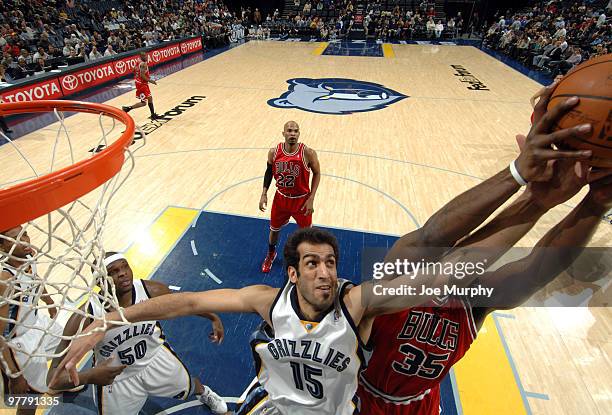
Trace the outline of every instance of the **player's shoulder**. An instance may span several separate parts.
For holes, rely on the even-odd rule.
[[[280,288],[273,287],[266,285],[252,285],[239,289],[239,295],[242,303],[253,311],[257,313],[269,323],[271,323],[271,311],[275,302],[281,291]]]
[[[309,162],[316,159],[317,158],[317,154],[315,150],[313,148],[309,147],[305,144],[303,144],[304,154],[306,161]]]
[[[276,155],[278,145],[269,149],[268,154],[268,162],[270,162],[271,163],[274,159]]]
[[[267,285],[260,284],[256,285],[251,285],[240,289],[239,292],[243,302],[250,305],[261,313],[262,310],[268,310],[275,301],[281,290],[281,288],[272,287]]]
[[[316,151],[311,147],[310,147],[305,144],[303,144],[304,152],[308,155],[316,155]]]

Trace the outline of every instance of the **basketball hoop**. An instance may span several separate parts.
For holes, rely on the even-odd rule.
[[[71,202],[96,188],[119,172],[124,162],[124,152],[132,142],[135,130],[134,120],[126,113],[118,109],[107,105],[74,101],[40,101],[0,104],[0,116],[29,113],[44,112],[79,112],[104,115],[125,124],[127,128],[118,140],[108,146],[105,151],[99,152],[92,157],[78,162],[62,169],[19,184],[6,189],[0,189],[0,210],[3,214],[0,218],[0,230],[9,229],[32,220],[57,209]],[[105,141],[107,134],[102,134]]]
[[[0,360],[5,374],[15,378],[24,373],[25,368],[57,356],[54,346],[62,339],[70,339],[79,336],[84,324],[74,336],[62,336],[61,328],[73,312],[88,318],[96,318],[87,310],[78,308],[84,301],[93,297],[104,307],[119,308],[112,279],[108,276],[103,261],[105,253],[102,240],[109,203],[134,168],[133,152],[144,145],[144,133],[138,147],[134,146],[135,121],[124,112],[108,105],[75,101],[47,100],[0,104],[0,116],[49,113],[55,116],[56,122],[16,141],[0,134],[8,142],[0,147],[0,157],[4,171],[0,181],[0,269],[12,276],[0,283],[3,294],[0,298],[0,308],[7,306],[21,311],[0,318],[5,328],[0,334],[0,351],[8,347],[18,364],[18,371],[11,370],[0,353]],[[54,305],[41,304],[44,290],[53,295]],[[58,312],[52,319],[39,311],[57,308]],[[68,117],[68,113],[78,113],[77,117]],[[122,124],[126,130],[119,131]]]

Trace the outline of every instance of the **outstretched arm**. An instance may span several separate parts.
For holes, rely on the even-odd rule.
[[[570,160],[557,160],[551,165],[552,177],[548,182],[533,182],[528,185],[525,191],[514,203],[477,231],[458,242],[457,247],[465,247],[480,248],[481,259],[486,259],[491,265],[504,254],[522,238],[535,224],[544,213],[572,198],[588,183],[591,175],[586,165],[579,162],[575,163]]]
[[[495,304],[499,304],[495,309],[508,309],[516,307],[528,300],[533,294],[553,280],[563,271],[569,267],[582,252],[601,222],[601,217],[612,205],[612,176],[608,176],[593,183],[589,192],[577,207],[557,225],[548,232],[537,244],[529,256],[506,265],[495,271],[484,275],[480,280],[483,285],[494,289],[493,296],[490,301]],[[495,308],[487,307],[484,314],[490,313]]]
[[[208,336],[212,341],[219,344],[223,341],[224,335],[224,328],[221,320],[217,314],[205,312],[198,315],[201,317],[210,320],[214,331]],[[174,293],[166,285],[158,281],[147,280],[143,282],[152,298],[159,297],[159,296]]]
[[[257,313],[269,323],[269,311],[278,289],[263,285],[255,285],[239,289],[225,289],[164,295],[136,304],[123,310],[123,315],[126,320],[133,323],[141,321],[154,320],[167,320],[183,316],[217,312],[232,312]],[[103,338],[105,329],[115,322],[122,320],[120,314],[116,311],[106,315],[105,321],[97,320],[88,326],[84,332],[90,334],[72,341],[70,349],[56,370],[56,376],[64,370],[67,370],[74,385],[79,385],[79,378],[76,367],[81,358]]]

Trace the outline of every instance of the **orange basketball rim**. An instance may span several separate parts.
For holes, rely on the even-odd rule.
[[[132,142],[135,130],[134,120],[127,114],[119,109],[103,104],[75,101],[52,100],[37,101],[0,104],[0,116],[59,111],[88,113],[108,116],[126,125],[126,129],[117,140],[110,144],[103,150],[86,159],[77,162],[69,166],[4,189],[0,189],[0,231],[10,229],[35,219],[62,207],[90,192],[109,180],[121,170],[125,160],[125,151]]]

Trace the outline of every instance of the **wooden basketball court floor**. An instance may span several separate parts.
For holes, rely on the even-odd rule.
[[[282,140],[281,131],[286,120],[297,120],[301,129],[300,140],[318,151],[323,175],[315,204],[314,221],[317,225],[398,236],[415,229],[454,196],[506,167],[518,152],[514,136],[529,131],[531,109],[528,99],[541,85],[474,47],[434,45],[383,45],[383,57],[321,55],[327,44],[252,41],[158,80],[160,84],[151,87],[158,113],[165,113],[193,96],[206,97],[147,134],[146,145],[135,153],[136,168],[111,203],[104,239],[107,250],[126,249],[139,277],[148,279],[202,210],[265,219],[270,215],[257,210],[267,149]],[[454,368],[454,386],[459,397],[458,412],[466,414],[607,414],[612,406],[612,310],[605,307],[522,308],[493,314],[487,321],[467,356]],[[287,92],[289,79],[342,78],[379,84],[407,97],[380,109],[341,115],[270,106],[268,102]],[[545,215],[520,245],[530,247],[579,202],[579,196]],[[49,126],[18,139],[19,145],[35,153],[44,140],[53,139],[58,128]],[[89,134],[98,122],[76,114],[65,121],[72,138]],[[610,246],[612,228],[603,221],[591,246]],[[487,90],[474,90],[456,74],[458,65],[479,81]],[[554,282],[546,292],[582,292],[585,287]],[[3,170],[23,169],[14,164],[7,145],[0,147]],[[152,129],[146,107],[130,112],[138,124]],[[135,102],[132,90],[105,103],[118,107]],[[261,254],[247,259],[257,271],[266,247],[266,232],[262,227]],[[253,283],[267,282],[264,275],[256,271],[246,279]]]

